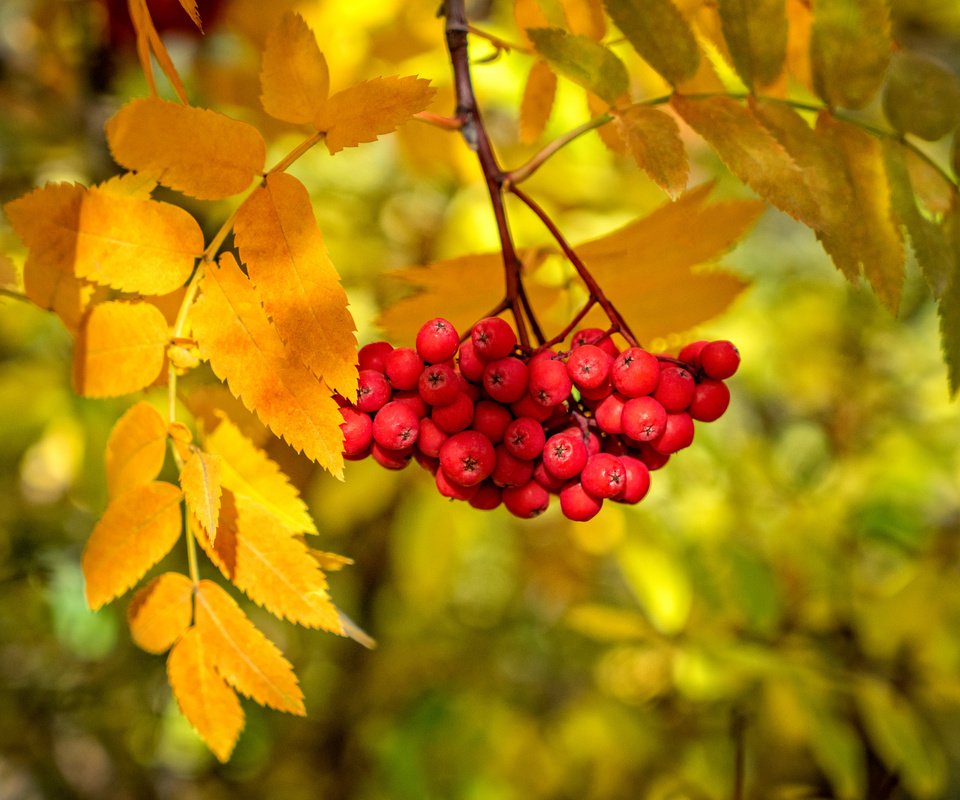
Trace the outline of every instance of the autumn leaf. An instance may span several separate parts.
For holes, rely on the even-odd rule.
[[[106,124],[108,142],[114,159],[125,168],[150,173],[163,185],[200,199],[219,199],[242,192],[264,170],[265,144],[259,132],[252,126],[211,110],[191,107],[151,97],[132,101],[123,106]]]
[[[153,482],[130,489],[111,502],[87,541],[82,558],[82,567],[86,583],[86,596],[89,607],[95,611],[130,588],[173,547],[181,533],[180,489],[172,484],[161,482]]]
[[[294,533],[316,534],[317,530],[305,504],[296,489],[282,472],[277,464],[251,442],[232,421],[221,416],[221,420],[215,429],[205,434],[204,443],[208,452],[218,455],[221,459],[221,484],[237,495],[255,501],[271,514],[285,527]]]
[[[112,499],[135,487],[148,483],[158,476],[165,458],[167,439],[167,425],[160,413],[147,402],[139,402],[126,411],[113,427],[106,445],[106,476],[109,495]]]
[[[311,123],[326,102],[329,91],[329,74],[326,61],[318,46],[314,33],[298,13],[285,12],[277,25],[267,37],[260,71],[261,99],[264,110],[275,118],[296,124]]]
[[[158,576],[136,592],[129,604],[127,618],[133,641],[142,649],[149,653],[160,654],[169,649],[190,626],[193,612],[193,584],[186,575],[169,572]]]
[[[393,131],[429,105],[435,93],[428,80],[412,76],[399,77],[391,76],[375,78],[352,86],[330,97],[312,121],[317,130],[325,134],[324,140],[329,152],[333,154],[345,148],[376,140],[379,136]]]
[[[17,285],[17,271],[11,259],[5,253],[0,253],[0,286],[7,287],[12,287]]]
[[[278,617],[309,628],[318,628],[344,635],[338,613],[328,594],[326,578],[306,545],[266,509],[250,499],[225,490],[219,525],[214,543],[198,539],[209,557],[222,573],[252,600]]]
[[[602,39],[606,31],[606,23],[601,0],[560,0],[563,11],[570,31],[574,34],[587,36],[598,41]]]
[[[674,118],[660,110],[640,105],[635,105],[615,112],[617,125],[637,165],[674,199],[685,189],[689,172],[689,166],[684,146],[680,136],[679,128]]]
[[[538,52],[556,71],[595,94],[610,104],[614,104],[629,89],[629,78],[625,65],[610,49],[585,36],[572,35],[559,28],[527,29],[527,34]]]
[[[747,87],[753,89],[773,83],[783,68],[787,49],[788,27],[785,0],[719,0],[719,10],[724,36],[737,72]]]
[[[343,472],[341,417],[337,405],[321,382],[299,361],[289,356],[277,331],[270,322],[253,286],[240,270],[233,256],[228,253],[220,258],[220,269],[209,266],[204,274],[201,295],[191,311],[190,320],[203,358],[209,361],[216,375],[227,382],[232,392],[270,428],[294,447],[338,476]]]
[[[604,236],[576,246],[576,250],[608,296],[617,298],[618,308],[642,342],[684,331],[723,311],[746,286],[741,279],[720,270],[698,270],[698,266],[714,260],[731,247],[758,218],[765,206],[757,201],[731,201],[707,204],[709,184],[687,192],[678,201],[662,206],[650,214]],[[685,298],[683,303],[676,303],[677,296]]]
[[[30,301],[40,308],[53,311],[63,322],[66,327],[71,333],[76,334],[88,309],[96,302],[105,299],[107,291],[104,287],[98,287],[93,283],[76,278],[73,274],[63,271],[58,264],[46,261],[35,253],[28,252],[23,271],[24,292]]]
[[[239,692],[262,705],[301,716],[305,715],[302,692],[291,666],[276,647],[253,625],[233,599],[219,585],[208,580],[201,580],[196,590],[195,625],[203,639],[210,661],[226,682]]]
[[[670,0],[604,0],[604,4],[611,18],[640,56],[670,83],[676,85],[696,74],[700,59],[700,51],[692,31],[683,16]]]
[[[557,85],[557,76],[545,62],[538,60],[531,67],[524,90],[519,114],[520,140],[526,143],[533,142],[542,135],[554,104]]]
[[[897,131],[914,134],[926,140],[935,141],[945,136],[956,128],[960,120],[960,78],[946,66],[924,55],[904,52],[893,55],[883,93],[883,106],[886,117]]]
[[[217,531],[220,511],[222,484],[221,486],[221,460],[219,456],[194,448],[192,453],[183,466],[180,472],[180,482],[187,504],[207,536],[213,541]]]
[[[551,26],[551,22],[547,17],[538,0],[513,0],[514,20],[523,40],[526,45],[533,46],[527,32],[531,28],[546,28]]]
[[[198,9],[196,0],[180,0],[180,4],[199,30],[203,31],[202,23]]]
[[[128,7],[136,35],[137,51],[142,70],[147,80],[151,95],[157,96],[157,89],[152,70],[151,52],[161,69],[167,77],[181,102],[187,105],[188,101],[186,90],[167,50],[153,23],[146,0],[128,0]]]
[[[167,674],[173,693],[184,716],[218,759],[224,763],[228,761],[244,724],[244,714],[237,695],[216,671],[210,657],[210,648],[201,631],[196,626],[189,629],[181,636],[168,657]]]
[[[308,192],[299,180],[283,173],[274,173],[240,206],[234,228],[237,247],[264,306],[291,356],[302,361],[333,390],[346,397],[352,397],[357,387],[357,347],[354,321],[348,309],[348,299],[326,249],[321,232],[315,220]]]
[[[89,397],[109,397],[130,393],[146,387],[158,377],[163,366],[165,351],[169,337],[166,320],[157,308],[147,303],[112,301],[95,305],[85,319],[75,346],[73,375],[76,392]]]

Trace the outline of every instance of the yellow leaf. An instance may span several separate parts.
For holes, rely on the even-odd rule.
[[[139,402],[128,410],[115,424],[108,439],[106,449],[106,476],[109,495],[112,499],[137,486],[148,483],[156,478],[162,467],[166,451],[167,425],[160,413],[147,402]]]
[[[338,571],[344,566],[354,564],[353,559],[337,554],[318,550],[310,549],[310,554],[317,562],[321,568],[329,572]]]
[[[629,76],[625,65],[615,53],[604,45],[586,36],[573,35],[560,28],[539,28],[526,31],[537,52],[558,72],[611,104],[615,103],[629,90]]]
[[[606,27],[602,4],[601,0],[560,0],[570,31],[575,34],[587,36],[598,41],[602,39],[606,31]]]
[[[224,680],[242,694],[263,705],[298,715],[305,715],[303,695],[291,665],[276,647],[258,630],[224,589],[212,581],[202,580],[196,590],[196,627],[200,632],[207,647],[210,660]]]
[[[684,194],[678,201],[664,205],[652,213],[605,236],[582,244],[575,248],[609,297],[615,298],[618,308],[641,341],[684,331],[722,312],[746,286],[742,280],[726,272],[696,270],[696,266],[715,260],[735,243],[757,219],[763,210],[763,204],[755,201],[735,201],[707,204],[706,199],[711,187],[707,184]],[[677,297],[683,297],[683,303],[676,302]]]
[[[284,173],[274,173],[241,206],[234,225],[235,239],[242,259],[266,309],[291,355],[304,363],[333,390],[346,397],[353,397],[357,384],[357,361],[355,325],[348,308],[347,296],[339,281],[339,276],[328,255],[321,232],[315,220],[308,192],[300,181]]]
[[[215,670],[210,659],[209,646],[196,626],[187,630],[181,637],[168,657],[167,666],[168,677],[173,693],[184,716],[221,763],[228,761],[244,724],[244,714],[236,694]]]
[[[785,0],[719,0],[719,12],[725,37],[737,72],[747,87],[751,89],[773,83],[781,72],[786,57],[788,29]]]
[[[378,136],[391,132],[428,106],[435,92],[429,85],[429,81],[412,76],[399,77],[389,76],[375,78],[350,87],[332,96],[314,118],[314,126],[325,135],[325,144],[332,155],[345,147],[351,147],[376,140]]]
[[[293,533],[317,534],[317,530],[304,502],[295,488],[282,472],[277,464],[251,442],[231,420],[222,417],[219,425],[211,432],[206,434],[204,442],[207,450],[221,457],[221,483],[235,494],[257,502]]]
[[[668,81],[676,85],[696,74],[700,60],[700,51],[690,26],[671,0],[605,0],[604,4],[611,18],[640,56]]]
[[[526,46],[531,47],[532,43],[527,33],[528,29],[535,28],[546,28],[551,24],[537,0],[514,0],[514,16],[517,27]]]
[[[135,593],[128,608],[127,619],[133,640],[142,650],[159,655],[169,649],[190,626],[192,619],[193,584],[187,576],[178,573],[168,572],[156,577]]]
[[[199,30],[202,32],[203,28],[202,23],[198,9],[196,0],[180,0],[180,4]]]
[[[211,110],[191,107],[151,97],[139,99],[126,104],[107,122],[106,130],[111,153],[117,162],[128,169],[150,173],[163,185],[200,199],[219,199],[242,192],[264,170],[265,142],[259,132],[252,126]]]
[[[227,578],[256,603],[278,617],[309,628],[319,628],[343,635],[343,630],[338,613],[328,594],[326,578],[305,544],[265,509],[252,500],[237,496],[228,490],[224,492],[219,527],[212,545],[202,537],[198,538],[208,556]]]
[[[188,505],[211,542],[216,535],[220,512],[221,496],[221,458],[194,448],[192,455],[188,458],[180,472],[180,483]]]
[[[30,249],[31,255],[65,272],[124,291],[145,294],[165,294],[179,288],[189,276],[203,247],[203,236],[199,226],[190,214],[176,206],[152,200],[140,193],[124,194],[117,189],[124,184],[115,183],[106,187],[85,188],[74,184],[49,184],[7,204],[5,208],[15,229]]]
[[[130,588],[173,547],[181,532],[180,489],[174,485],[163,482],[152,482],[132,489],[113,500],[89,537],[82,558],[82,567],[86,583],[86,598],[91,609],[96,610]]]
[[[169,336],[167,324],[160,311],[150,304],[112,301],[98,304],[91,309],[83,324],[74,351],[74,384],[78,393],[90,397],[109,397],[134,392],[147,386],[157,378],[164,364],[164,356]]]
[[[677,123],[671,116],[657,109],[635,105],[615,112],[618,126],[637,165],[642,169],[673,198],[681,194],[686,185],[689,171],[688,161]]]
[[[545,61],[536,60],[531,68],[524,90],[520,111],[520,140],[526,143],[533,142],[542,135],[554,104],[557,85],[557,76]]]
[[[612,123],[607,123],[596,129],[601,140],[606,147],[613,152],[622,155],[628,154],[629,150],[616,125]],[[592,116],[597,116],[609,112],[609,105],[598,97],[586,91],[587,108]]]
[[[104,298],[106,290],[91,283],[77,278],[71,273],[63,271],[60,266],[32,253],[28,253],[24,266],[23,279],[25,295],[40,308],[51,310],[60,318],[71,333],[76,334],[87,310],[95,302]]]
[[[318,46],[313,32],[299,14],[288,11],[281,18],[278,24],[267,37],[260,75],[262,92],[261,99],[265,111],[275,118],[297,124],[310,123],[320,111],[328,96],[329,88],[329,74],[325,59]]]
[[[148,83],[151,95],[157,95],[157,89],[153,75],[150,54],[153,53],[161,69],[167,77],[181,102],[188,104],[186,90],[167,50],[154,25],[145,0],[127,0],[131,18],[136,34],[138,58]]]
[[[191,312],[190,319],[202,356],[209,361],[216,375],[227,382],[232,392],[270,428],[294,447],[338,476],[343,472],[341,417],[337,405],[326,388],[307,367],[287,354],[280,336],[270,322],[251,283],[242,273],[232,255],[228,253],[221,257],[219,269],[209,265],[204,275],[201,295]]]

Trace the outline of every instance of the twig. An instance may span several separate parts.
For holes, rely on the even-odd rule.
[[[549,158],[562,148],[583,134],[600,127],[612,121],[614,117],[609,113],[604,113],[569,131],[548,144],[525,164],[506,174],[505,179],[505,187],[519,183],[530,177]]]
[[[0,287],[0,296],[30,304],[32,302],[27,295],[4,287]]]

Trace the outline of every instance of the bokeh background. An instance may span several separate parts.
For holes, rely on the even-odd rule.
[[[668,348],[695,337],[734,339],[744,355],[730,411],[654,477],[651,493],[637,509],[609,506],[589,524],[568,524],[556,510],[528,522],[443,501],[423,471],[386,472],[372,462],[350,463],[342,485],[262,434],[261,441],[301,487],[321,528],[320,547],[350,556],[356,563],[331,577],[335,600],[380,641],[377,651],[280,622],[252,607],[247,610],[294,662],[307,698],[308,718],[291,718],[246,702],[247,724],[231,763],[219,766],[179,714],[166,683],[164,660],[136,650],[126,630],[124,599],[93,615],[85,607],[79,561],[84,541],[105,505],[103,449],[110,426],[135,397],[105,402],[78,398],[69,387],[71,338],[55,316],[0,297],[0,799],[47,798],[357,798],[721,800],[736,795],[759,798],[960,798],[960,409],[949,400],[933,305],[912,266],[900,317],[892,318],[868,291],[845,284],[808,231],[770,210],[723,263],[753,283],[728,312],[686,335],[648,344]],[[347,286],[362,342],[377,338],[376,313],[398,293],[386,275],[396,267],[495,248],[496,233],[473,156],[455,135],[412,122],[393,137],[330,157],[318,148],[291,170],[309,186],[328,246]],[[0,203],[49,180],[101,181],[118,171],[105,147],[102,125],[124,100],[147,93],[122,1],[5,0],[0,6]],[[304,137],[259,112],[257,72],[263,38],[284,8],[296,7],[313,27],[330,64],[333,90],[377,74],[422,74],[439,86],[438,114],[452,108],[436,3],[199,0],[207,34],[200,38],[176,2],[149,2],[194,100],[253,122],[269,137],[273,163]],[[591,134],[567,148],[528,184],[573,241],[602,233],[665,202],[660,190]],[[518,164],[537,149],[517,141],[517,110],[530,57],[514,51],[474,69],[489,128],[507,164]],[[960,66],[960,12],[952,1],[893,3],[897,36]],[[716,198],[748,194],[694,141],[693,184],[716,179]],[[548,133],[557,134],[587,118],[582,91],[563,84]],[[516,41],[509,4],[498,0],[471,10],[478,25]],[[226,203],[191,206],[210,234],[231,210]],[[522,244],[546,241],[531,217],[516,212],[512,223]],[[0,219],[0,249],[21,265],[22,245]],[[176,551],[163,566],[178,569],[186,554]],[[495,53],[476,40],[475,56]]]

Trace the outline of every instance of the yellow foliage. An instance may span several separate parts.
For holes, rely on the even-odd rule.
[[[168,572],[156,577],[135,593],[128,606],[127,619],[133,641],[145,651],[156,654],[162,653],[169,649],[190,626],[193,612],[193,584],[187,576],[179,573]]]
[[[221,458],[194,448],[180,472],[180,482],[187,504],[206,535],[212,542],[216,535],[220,512],[221,496]]]
[[[685,189],[689,172],[689,166],[685,148],[680,136],[679,127],[673,117],[660,110],[640,105],[635,105],[615,112],[617,124],[631,154],[639,167],[643,170],[674,199]]]
[[[314,34],[299,14],[287,11],[266,39],[260,76],[262,90],[261,101],[265,111],[278,119],[296,124],[311,123],[326,101],[329,91],[329,74],[326,61],[317,44]]]
[[[521,141],[528,143],[534,141],[542,135],[553,107],[557,88],[557,76],[545,61],[537,60],[531,67],[524,90],[519,117]]]
[[[160,413],[147,402],[139,402],[128,410],[115,424],[108,439],[106,450],[106,477],[110,497],[115,498],[134,487],[148,483],[156,478],[162,468],[166,451],[167,425]]]

